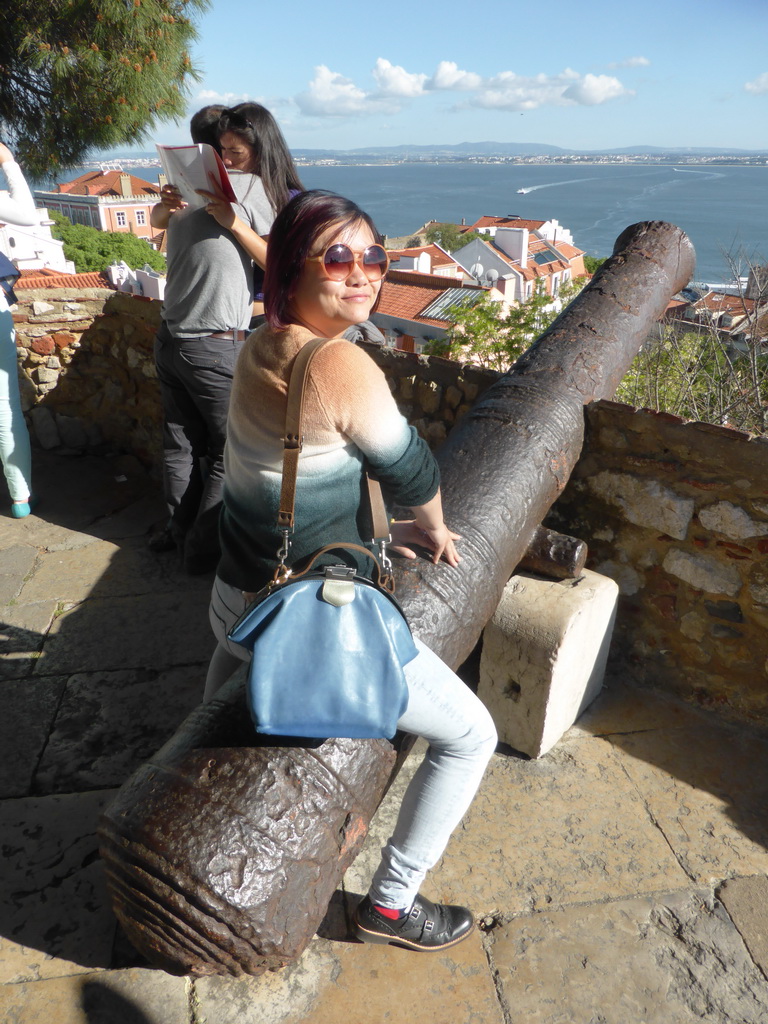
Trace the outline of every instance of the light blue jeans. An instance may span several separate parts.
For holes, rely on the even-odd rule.
[[[408,707],[398,723],[399,730],[425,738],[430,745],[404,796],[393,834],[382,851],[382,858],[371,883],[369,895],[380,906],[409,909],[428,870],[434,866],[473,799],[497,742],[495,727],[486,707],[439,657],[416,638],[419,655],[404,668],[410,697]],[[241,662],[250,659],[248,650],[227,640],[225,635],[245,608],[242,592],[215,578],[209,614],[218,645],[209,668],[204,700],[210,700]]]
[[[0,459],[12,502],[28,502],[31,491],[31,453],[29,437],[21,406],[18,382],[18,368],[13,319],[4,294],[0,293]]]

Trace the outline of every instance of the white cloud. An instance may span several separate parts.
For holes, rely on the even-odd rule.
[[[490,109],[514,111],[528,111],[547,106],[596,105],[624,95],[633,95],[616,78],[602,75],[598,76],[588,74],[584,76],[567,67],[561,74],[552,76],[542,75],[531,77],[518,76],[511,72],[505,72],[488,81],[471,100],[472,105]]]
[[[449,61],[441,61],[438,66],[433,76],[427,83],[426,87],[431,90],[441,90],[445,89],[474,91],[482,87],[482,77],[474,73],[460,70],[455,62]]]
[[[343,117],[367,115],[374,113],[397,113],[407,101],[417,99],[431,92],[457,91],[470,94],[466,102],[470,106],[509,111],[526,111],[548,106],[598,105],[620,97],[635,95],[615,77],[606,75],[581,74],[570,68],[554,75],[521,76],[509,70],[488,79],[473,72],[461,69],[452,61],[441,61],[431,79],[426,74],[410,72],[384,58],[378,58],[372,72],[377,87],[370,91],[363,90],[351,80],[323,65],[316,67],[314,77],[305,91],[295,97],[295,103],[303,114],[318,117]]]
[[[423,94],[427,75],[407,72],[403,67],[394,65],[389,61],[383,58],[378,58],[373,71],[373,75],[378,84],[379,95],[386,96],[408,98],[413,98]]]
[[[589,106],[598,105],[613,99],[628,95],[633,95],[632,91],[626,89],[618,79],[611,76],[586,74],[582,80],[568,87],[563,93],[563,98],[571,100],[580,105]]]
[[[247,93],[240,94],[230,93],[220,93],[213,90],[200,90],[196,98],[206,105],[220,104],[229,107],[233,106],[242,102],[254,102],[253,98]]]
[[[746,91],[754,95],[763,95],[768,93],[768,72],[764,72],[751,82],[747,82],[744,87]]]
[[[368,95],[350,80],[331,70],[325,65],[315,67],[315,74],[306,91],[296,96],[296,102],[302,112],[311,116],[344,116],[355,115],[367,112],[369,108]]]
[[[650,60],[643,56],[633,56],[617,62],[611,62],[606,66],[611,69],[645,67],[650,66],[651,62]]]

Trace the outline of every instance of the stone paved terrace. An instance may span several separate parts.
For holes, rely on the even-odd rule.
[[[467,902],[482,925],[463,945],[434,956],[359,944],[348,933],[349,912],[363,890],[395,810],[409,762],[374,821],[367,846],[345,879],[317,936],[300,961],[278,973],[254,979],[211,978],[197,981],[167,975],[144,964],[120,934],[107,902],[95,834],[98,813],[130,771],[161,744],[198,700],[211,644],[206,614],[209,579],[181,576],[171,555],[154,556],[145,548],[146,532],[163,514],[158,490],[134,459],[37,455],[38,514],[20,522],[0,514],[0,600],[3,606],[1,755],[0,1020],[7,1024],[351,1024],[412,1021],[436,1024],[761,1024],[768,1020],[768,738],[650,691],[636,691],[612,678],[589,711],[547,757],[531,762],[504,748],[496,754],[473,807],[424,890],[432,898]]]

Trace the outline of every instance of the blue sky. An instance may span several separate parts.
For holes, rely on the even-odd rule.
[[[192,54],[203,75],[190,92],[189,114],[209,102],[259,101],[275,114],[291,147],[346,149],[374,145],[494,141],[546,143],[574,149],[606,149],[632,145],[687,146],[768,149],[768,0],[643,0],[639,3],[508,0],[480,4],[455,0],[344,4],[331,2],[255,3],[251,0],[214,0],[198,23],[199,39]],[[171,143],[187,141],[186,125],[166,124],[153,134],[152,141]]]

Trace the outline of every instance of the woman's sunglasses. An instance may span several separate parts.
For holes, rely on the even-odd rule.
[[[386,272],[389,264],[389,259],[386,250],[379,244],[370,245],[364,251],[354,251],[344,243],[337,243],[328,247],[321,255],[307,257],[307,262],[319,262],[323,268],[327,277],[336,281],[341,281],[348,277],[354,265],[359,264],[368,280],[373,281],[381,280]]]

